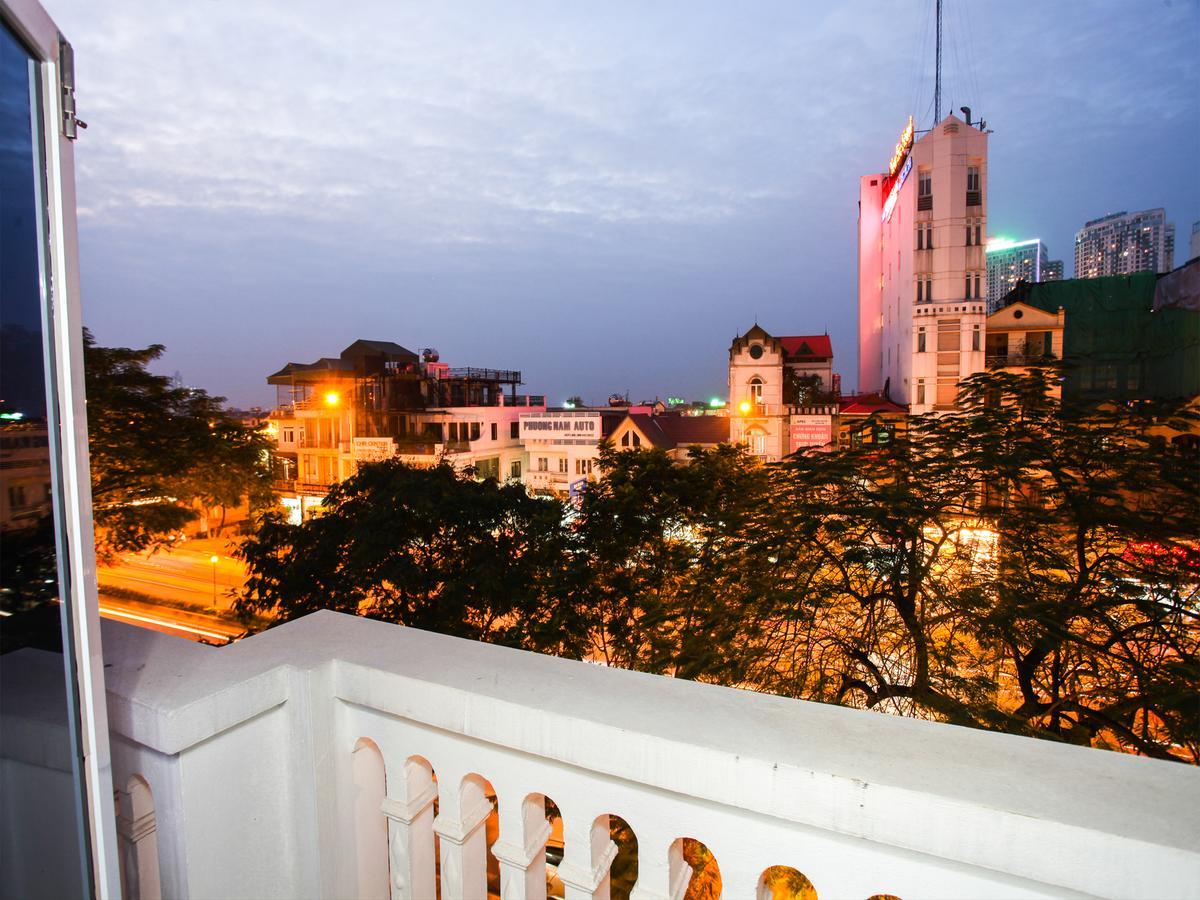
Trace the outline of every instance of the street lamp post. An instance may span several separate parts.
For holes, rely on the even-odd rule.
[[[219,560],[219,556],[214,554],[210,556],[210,562],[212,565],[212,603],[213,611],[217,612],[217,564]]]

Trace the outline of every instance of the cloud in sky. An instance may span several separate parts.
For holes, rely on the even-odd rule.
[[[81,115],[90,125],[77,146],[84,296],[89,322],[104,343],[167,343],[167,367],[241,404],[269,401],[264,376],[286,362],[333,354],[359,336],[437,347],[454,363],[522,368],[532,390],[599,399],[616,389],[640,396],[721,393],[728,340],[756,319],[778,333],[832,332],[839,371],[854,372],[856,178],[883,165],[907,113],[930,116],[932,2],[726,4],[327,4],[214,0],[104,4],[76,0],[45,0],[76,49]],[[1011,3],[995,6],[948,0],[945,106],[969,104],[997,130],[991,139],[990,232],[1043,237],[1054,255],[1070,260],[1072,234],[1084,220],[1118,209],[1165,205],[1183,240],[1200,211],[1197,181],[1200,9],[1196,3]]]

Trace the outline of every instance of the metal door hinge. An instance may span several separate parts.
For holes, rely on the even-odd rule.
[[[73,49],[70,43],[60,37],[59,46],[59,80],[62,110],[62,133],[67,139],[76,140],[78,128],[87,128],[87,124],[76,117],[75,78]]]

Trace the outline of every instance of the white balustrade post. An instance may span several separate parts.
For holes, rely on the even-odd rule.
[[[672,900],[684,900],[693,872],[691,867],[683,857],[683,839],[678,839],[670,845],[667,856],[668,864],[668,897]],[[639,856],[639,868],[642,863]]]
[[[126,851],[124,869],[127,879],[125,887],[126,897],[130,900],[161,900],[161,883],[155,845],[156,837],[156,820],[153,808],[138,815],[132,815],[137,810],[131,809],[117,816],[118,834]],[[122,791],[123,799],[130,796]]]
[[[670,838],[638,831],[638,874],[636,882],[631,892],[631,900],[680,900],[686,888],[687,880],[683,880],[683,886],[677,893],[672,891],[670,863],[668,849]]]
[[[388,820],[390,881],[392,900],[423,900],[436,897],[436,867],[433,836],[434,802],[437,796],[436,784],[429,781],[408,801],[385,798],[380,808]]]
[[[500,837],[491,849],[500,866],[501,900],[546,900],[546,844],[551,832],[551,824],[546,820],[544,798],[540,795],[533,795],[520,804],[502,802],[499,806]]]
[[[492,811],[492,805],[479,786],[467,779],[458,797],[441,797],[439,812],[434,823],[434,829],[440,838],[442,900],[487,900],[487,852],[485,823]]]
[[[566,900],[610,900],[610,868],[617,852],[617,847],[610,837],[608,815],[602,815],[587,824],[564,817],[564,861],[557,871],[564,885]]]

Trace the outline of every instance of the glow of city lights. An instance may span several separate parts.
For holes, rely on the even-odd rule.
[[[718,397],[714,397],[710,399],[709,404],[710,408],[722,408],[726,405],[726,401]]]
[[[884,205],[882,213],[882,221],[885,223],[889,221],[900,191],[912,167],[912,158],[910,154],[906,159]]]
[[[9,421],[19,421],[24,418],[24,414],[20,412],[13,412],[9,413],[0,413],[0,420]]]
[[[566,409],[575,409],[577,405],[573,402],[569,401],[565,401],[562,406]]]
[[[894,176],[904,162],[913,145],[914,135],[914,121],[912,116],[910,115],[906,126],[896,146],[889,164],[888,177]]]
[[[324,401],[327,406],[337,406],[340,401],[340,395],[336,392],[329,392],[324,395]]]
[[[1015,241],[1011,239],[1002,237],[995,237],[989,239],[986,246],[986,252],[990,253],[1003,251],[1019,247],[1034,245],[1040,242],[1040,238],[1036,238],[1022,241]]]

